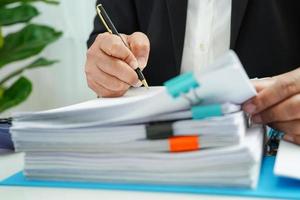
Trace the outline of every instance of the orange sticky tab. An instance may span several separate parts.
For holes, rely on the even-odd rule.
[[[190,136],[178,136],[170,137],[169,140],[169,148],[170,152],[177,152],[188,151],[197,150],[200,148],[198,138],[198,136],[194,136],[192,135]]]

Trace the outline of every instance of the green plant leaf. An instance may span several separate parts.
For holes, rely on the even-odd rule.
[[[1,99],[5,90],[5,88],[0,85],[0,99]]]
[[[59,32],[50,27],[46,26],[33,24],[29,24],[21,30],[15,33],[7,35],[4,39],[4,44],[0,51],[0,69],[6,64],[23,59],[28,58],[39,53],[49,44],[57,40],[62,34],[62,32]]]
[[[14,71],[8,75],[0,81],[0,86],[3,85],[9,80],[14,77],[19,75],[25,71],[26,70],[40,67],[44,67],[49,66],[53,64],[59,62],[56,60],[48,60],[45,58],[42,57],[37,59],[28,65],[24,67],[17,69],[19,70]]]
[[[38,2],[42,2],[50,4],[59,4],[59,1],[57,0],[0,0],[0,6],[4,6],[8,4],[20,2],[25,3],[36,2],[40,1]]]
[[[21,77],[13,83],[9,88],[5,89],[0,100],[0,113],[4,111],[21,103],[27,99],[30,94],[32,90],[32,84],[28,79],[24,77]]]
[[[0,7],[0,24],[4,26],[5,25],[10,25],[18,23],[22,23],[30,21],[33,17],[35,17],[39,14],[38,10],[34,7],[28,4],[20,4],[22,5],[12,8],[10,8]]]
[[[24,70],[29,69],[34,69],[32,68],[42,67],[49,66],[53,64],[59,62],[56,60],[49,60],[45,58],[42,57],[37,59],[36,60],[24,68],[26,69]]]
[[[4,40],[1,27],[0,25],[0,47],[1,49],[4,43]]]

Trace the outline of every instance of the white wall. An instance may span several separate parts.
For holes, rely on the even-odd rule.
[[[25,74],[33,83],[33,92],[27,101],[19,106],[4,113],[1,117],[10,115],[11,112],[16,111],[42,110],[71,104],[95,98],[94,94],[87,86],[85,78],[84,69],[86,46],[86,41],[92,29],[95,12],[94,8],[95,4],[95,0],[60,0],[60,6],[53,6],[41,3],[36,3],[37,6],[41,13],[42,14],[33,21],[36,23],[41,23],[53,26],[57,29],[63,31],[64,33],[61,39],[47,48],[42,54],[44,56],[48,58],[61,60],[60,62],[48,68],[42,68],[26,72]],[[23,65],[31,60],[21,62],[12,64],[9,68],[11,69]],[[6,74],[8,69],[0,70],[0,78]],[[9,32],[15,28],[15,27],[4,30],[5,33]]]

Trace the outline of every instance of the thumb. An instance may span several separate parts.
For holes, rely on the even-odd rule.
[[[270,87],[267,87],[260,91],[256,97],[255,97],[250,101],[246,103],[244,107],[246,112],[250,113],[251,114],[255,114],[260,112],[282,101],[287,98],[296,94],[300,92],[300,78],[299,73],[300,75],[300,69],[296,69],[296,70],[286,73],[276,77],[275,81],[268,86]]]
[[[141,69],[144,69],[146,66],[148,61],[150,49],[150,43],[148,38],[144,33],[138,32],[136,32],[131,35],[127,36],[127,41],[131,50],[133,54],[136,58],[138,62]]]
[[[275,78],[267,77],[266,78],[256,79],[251,79],[251,82],[255,88],[258,93],[259,96],[261,92],[270,87],[274,84],[275,80]],[[256,97],[254,97],[244,103],[242,107],[244,111],[250,114],[254,114],[252,113],[255,112],[256,106],[253,102],[254,102]]]

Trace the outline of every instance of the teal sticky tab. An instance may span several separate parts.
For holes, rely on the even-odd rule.
[[[222,105],[220,104],[216,104],[212,105],[206,105],[196,106],[192,107],[191,112],[192,110],[192,115],[193,119],[201,119],[209,117],[218,116],[222,116],[223,114],[222,109]]]
[[[164,83],[164,86],[166,86],[168,91],[173,97],[177,97],[181,95],[179,94],[186,93],[191,89],[194,88],[201,86],[200,85],[195,78],[193,73],[191,72],[190,72],[178,76],[169,80]]]

